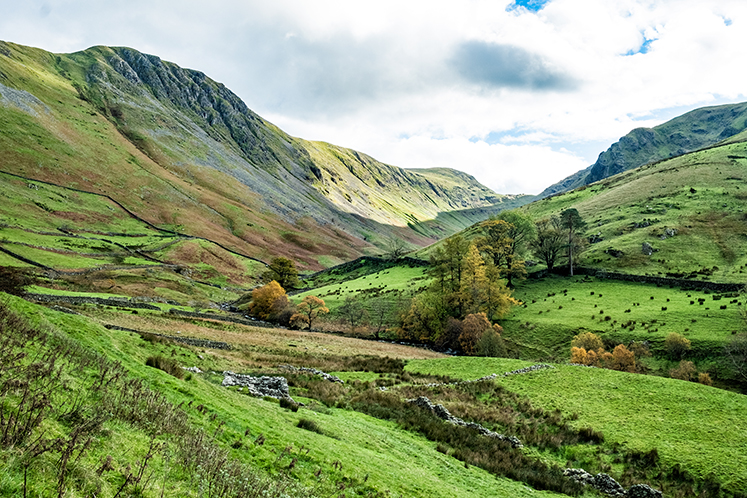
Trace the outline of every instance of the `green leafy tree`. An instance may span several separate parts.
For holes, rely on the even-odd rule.
[[[506,352],[505,344],[501,335],[502,328],[495,323],[492,328],[486,330],[478,341],[477,346],[477,353],[479,356],[492,357],[500,357],[505,356]]]
[[[495,216],[495,220],[501,220],[509,224],[509,228],[507,232],[508,242],[505,252],[505,260],[506,270],[504,274],[507,279],[508,286],[512,288],[514,279],[521,279],[526,277],[525,262],[523,256],[531,243],[536,237],[536,227],[531,217],[516,210],[504,211]]]
[[[550,217],[552,218],[540,220],[535,223],[536,233],[536,237],[530,241],[529,245],[534,255],[543,261],[547,267],[548,273],[552,271],[564,247],[564,235],[561,229],[560,219],[557,217]]]
[[[574,258],[583,247],[583,243],[580,236],[584,231],[586,224],[579,213],[575,208],[569,208],[560,213],[560,224],[566,235],[568,256],[569,275],[573,277],[573,266]]]
[[[268,266],[264,276],[265,280],[274,280],[279,283],[279,285],[285,289],[292,289],[298,287],[299,283],[298,276],[298,271],[294,262],[288,258],[282,257],[278,257],[273,259]]]
[[[369,314],[360,298],[353,296],[347,296],[342,305],[337,308],[337,313],[345,322],[350,328],[351,333],[355,333],[356,329],[362,325],[366,320]]]
[[[438,293],[426,291],[412,299],[409,308],[402,314],[400,326],[397,331],[398,335],[401,339],[422,342],[436,342],[442,334],[444,330],[444,326],[449,315],[441,297]]]

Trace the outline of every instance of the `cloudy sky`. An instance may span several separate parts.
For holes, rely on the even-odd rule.
[[[401,167],[452,167],[468,172],[499,193],[534,193],[594,162],[598,154],[634,127],[657,125],[692,108],[747,100],[747,68],[744,51],[747,46],[747,3],[743,0],[276,0],[0,0],[0,39],[60,53],[81,50],[94,45],[128,46],[202,72],[233,89],[248,106],[292,135],[354,148]]]

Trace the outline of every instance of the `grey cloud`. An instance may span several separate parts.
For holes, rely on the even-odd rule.
[[[573,79],[552,68],[543,58],[522,48],[510,45],[489,43],[477,41],[468,41],[458,45],[453,55],[449,61],[450,66],[464,79],[470,82],[494,88],[521,88],[544,91],[551,90],[571,90],[577,85]]]
[[[418,85],[412,75],[402,76],[396,67],[400,64],[393,55],[396,50],[392,41],[383,36],[360,40],[346,34],[340,33],[320,39],[309,39],[300,34],[294,35],[292,27],[263,25],[254,27],[250,33],[245,34],[242,45],[251,49],[241,58],[245,64],[243,70],[248,78],[242,85],[253,100],[261,101],[263,106],[274,111],[301,117],[316,116],[332,116],[354,111],[361,106],[411,90]]]

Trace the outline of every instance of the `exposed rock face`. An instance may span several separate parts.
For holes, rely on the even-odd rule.
[[[716,143],[740,132],[745,128],[743,118],[747,110],[747,104],[739,103],[696,109],[653,128],[636,128],[600,154],[594,164],[549,187],[541,193],[540,198],[569,190],[598,181],[618,173],[660,160],[681,155]]]
[[[509,442],[515,448],[519,448],[523,447],[522,443],[515,436],[507,436],[491,431],[477,423],[468,423],[461,419],[450,414],[450,412],[441,404],[434,404],[426,397],[422,396],[408,401],[413,404],[429,411],[439,418],[449,423],[456,425],[470,428],[480,433],[481,435]]]
[[[289,394],[287,380],[283,377],[273,377],[265,376],[257,377],[239,374],[229,371],[223,371],[224,378],[222,385],[225,387],[237,386],[246,387],[249,394],[256,397],[262,397],[267,396],[279,399],[292,399]]]

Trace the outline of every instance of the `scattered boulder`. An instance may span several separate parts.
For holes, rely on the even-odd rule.
[[[594,476],[582,469],[569,468],[564,470],[563,474],[569,479],[585,486],[590,486],[596,489],[602,493],[613,498],[662,498],[662,493],[646,484],[637,484],[633,486],[626,492],[623,486],[610,476],[604,473],[600,473]]]
[[[605,239],[601,236],[601,232],[598,232],[597,234],[589,236],[588,240],[590,244],[593,244],[598,243],[603,241]]]
[[[182,369],[184,369],[186,371],[199,374],[204,372],[202,370],[195,366],[191,367],[182,367]]]
[[[651,244],[647,242],[643,242],[642,245],[642,253],[647,256],[650,256],[656,251]]]
[[[256,397],[264,397],[266,396],[278,399],[292,399],[289,394],[289,390],[287,380],[283,377],[275,377],[265,376],[257,377],[239,374],[229,371],[223,371],[224,379],[222,383],[223,387],[239,386],[246,387],[249,394]]]
[[[629,489],[627,493],[627,498],[662,498],[663,496],[662,492],[652,488],[646,484],[636,484]]]
[[[607,254],[611,256],[616,258],[620,258],[624,256],[624,252],[620,250],[610,248],[603,251]]]
[[[623,498],[626,494],[625,489],[614,479],[606,473],[599,473],[594,478],[592,485],[594,488],[607,495],[614,498]]]

